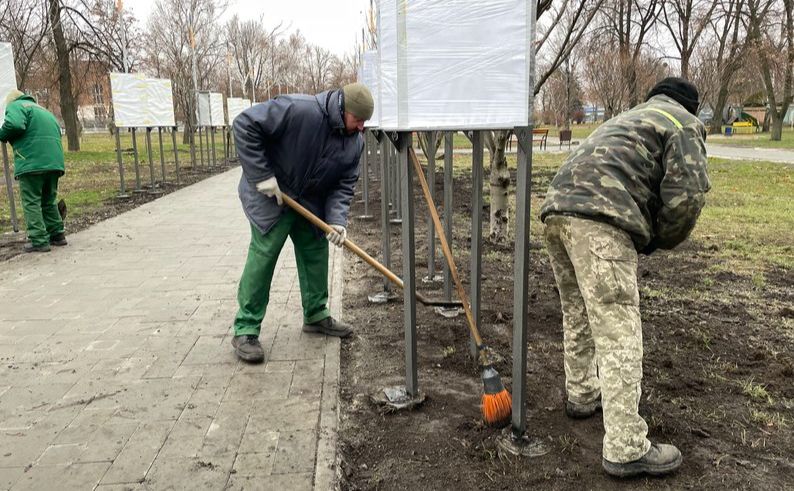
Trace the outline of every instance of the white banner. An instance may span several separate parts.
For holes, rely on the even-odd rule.
[[[365,124],[366,127],[376,127],[380,126],[380,116],[378,100],[379,95],[378,78],[379,80],[378,52],[374,50],[364,52],[362,57],[361,72],[359,82],[365,85],[369,89],[373,96],[374,102],[374,110],[371,118]]]
[[[141,127],[176,126],[171,81],[167,79],[151,79],[142,74],[111,73],[110,77],[114,115],[114,124],[118,127]]]
[[[490,0],[486,2],[473,2],[467,0],[381,0],[379,4],[379,85],[380,127],[387,129],[412,130],[427,129],[502,129],[528,125],[529,109],[531,61],[530,40],[534,18],[532,0]]]
[[[208,127],[218,127],[225,126],[223,95],[220,93],[206,92],[200,92],[198,95],[198,125]]]
[[[246,99],[229,97],[231,98],[227,98],[227,108],[228,120],[230,126],[236,117],[243,111],[251,106],[250,100]]]
[[[11,43],[0,42],[0,125],[3,124],[5,111],[5,99],[8,93],[12,90],[17,89],[13,53]]]

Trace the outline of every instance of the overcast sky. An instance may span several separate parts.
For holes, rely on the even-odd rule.
[[[309,42],[323,47],[340,56],[353,52],[356,39],[360,39],[361,29],[364,25],[364,12],[369,6],[369,0],[229,0],[229,7],[222,20],[227,19],[236,13],[243,19],[257,19],[264,14],[263,18],[265,26],[271,28],[283,21],[289,32],[299,30]],[[156,0],[124,0],[124,8],[132,11],[144,27]]]

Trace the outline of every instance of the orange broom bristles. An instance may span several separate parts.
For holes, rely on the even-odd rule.
[[[509,420],[512,414],[512,399],[511,395],[505,388],[497,371],[491,366],[486,366],[482,372],[482,377],[484,385],[484,393],[482,397],[482,404],[481,408],[484,421],[489,425],[499,425]]]

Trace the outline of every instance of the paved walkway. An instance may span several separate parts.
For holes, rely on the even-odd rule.
[[[794,151],[782,149],[742,147],[717,144],[706,142],[707,155],[711,157],[716,157],[734,160],[752,160],[794,164]]]
[[[236,285],[243,267],[249,239],[248,227],[236,195],[239,167],[169,195],[68,237],[70,245],[47,254],[25,255],[0,264],[0,489],[107,489],[263,489],[296,490],[333,488],[336,474],[336,441],[339,358],[339,339],[303,334],[299,291],[293,254],[285,249],[275,275],[271,302],[262,336],[268,363],[253,366],[238,362],[230,347],[231,322],[236,309]],[[341,255],[334,250],[331,309],[338,316],[341,303]]]

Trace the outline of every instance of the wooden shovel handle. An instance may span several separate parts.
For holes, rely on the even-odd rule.
[[[463,306],[472,336],[478,348],[482,346],[482,340],[476,326],[467,295],[459,278],[457,269],[436,208],[431,195],[428,184],[425,178],[420,164],[413,148],[409,146],[409,153],[421,185],[425,199],[429,208],[436,232],[437,233],[459,297]]]
[[[349,239],[345,239],[344,246],[354,253],[386,277],[401,289],[403,288],[403,281],[391,271],[379,262],[373,258]],[[330,226],[296,201],[287,195],[282,193],[282,201],[324,232],[327,233],[335,232]]]

